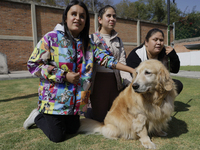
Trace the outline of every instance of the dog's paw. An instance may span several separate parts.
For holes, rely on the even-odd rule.
[[[147,143],[146,142],[144,143],[141,144],[146,148],[151,149],[156,149],[156,145],[152,142],[151,141]]]
[[[151,141],[149,138],[141,138],[140,141],[145,148],[152,149],[156,149],[156,145],[152,142]]]

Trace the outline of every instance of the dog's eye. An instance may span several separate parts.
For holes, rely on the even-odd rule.
[[[145,71],[146,76],[147,75],[152,73],[148,71]]]

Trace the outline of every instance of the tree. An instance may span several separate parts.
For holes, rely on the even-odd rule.
[[[106,5],[112,5],[112,0],[83,0],[83,1],[86,5],[89,11],[95,12],[99,12],[97,11],[102,7]]]
[[[67,6],[67,4],[71,1],[69,0],[57,0],[57,3],[61,6]]]
[[[165,16],[165,9],[166,5],[165,0],[148,0],[147,9],[148,7],[149,12],[151,15],[151,16],[150,20],[153,21],[158,22],[162,22],[164,20]]]
[[[117,15],[118,17],[127,18],[131,15],[127,14],[127,10],[129,7],[129,3],[131,3],[127,0],[124,0],[122,1],[118,4],[115,6],[117,11]]]
[[[44,3],[50,5],[56,5],[57,4],[57,0],[31,0],[33,1],[39,3],[37,2]]]
[[[175,38],[176,40],[181,39],[197,37],[200,37],[200,12],[193,12],[195,11],[192,12],[188,14],[186,15],[188,16],[183,17],[177,22],[175,24]]]
[[[172,23],[177,21],[180,20],[180,19],[182,15],[182,13],[180,9],[178,9],[176,3],[174,3],[170,2],[170,24],[172,24]],[[167,17],[168,19],[167,12],[167,4],[165,7],[165,17],[162,22],[162,23],[166,23],[167,25]]]
[[[136,19],[152,21],[157,22],[167,23],[167,5],[165,1],[166,0],[139,0],[135,2],[131,2],[128,0],[123,0],[118,4],[116,5],[117,13],[119,17],[132,18]],[[173,22],[179,20],[179,15],[180,17],[181,12],[174,3],[171,3],[171,7],[170,12],[171,22]]]
[[[86,5],[89,11],[99,12],[97,11],[102,7],[106,5],[112,5],[113,1],[111,0],[82,0]],[[71,0],[33,0],[31,1],[43,3],[50,5],[55,5],[53,6],[57,5],[65,7],[70,1]]]
[[[133,10],[135,13],[135,18],[145,20],[150,20],[148,19],[152,17],[151,16],[148,12],[149,10],[147,6],[146,5],[144,0],[141,0],[137,1],[131,5],[133,5]]]

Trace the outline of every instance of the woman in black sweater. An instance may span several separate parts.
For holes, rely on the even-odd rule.
[[[149,59],[157,59],[162,62],[167,69],[172,73],[178,73],[179,71],[180,66],[180,62],[179,58],[174,49],[170,46],[164,46],[164,34],[161,29],[154,28],[149,31],[146,36],[145,41],[143,44],[136,48],[132,50],[128,57],[127,58],[127,65],[133,68],[135,68],[142,62]],[[183,87],[183,85],[179,80],[173,79],[177,87],[177,92],[178,94],[182,91]]]

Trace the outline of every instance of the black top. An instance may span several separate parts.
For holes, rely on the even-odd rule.
[[[158,56],[158,60],[162,62],[167,69],[169,70],[168,59],[169,57],[170,61],[170,72],[174,73],[178,73],[180,68],[180,62],[179,58],[174,49],[173,49],[167,56],[165,52],[166,50],[164,47],[161,52],[160,52]],[[141,50],[143,46],[143,45],[140,46],[132,50],[128,56],[126,60],[127,61],[127,65],[133,68],[136,68],[142,61],[141,59],[136,52],[137,51]],[[149,59],[148,56],[147,59]]]

